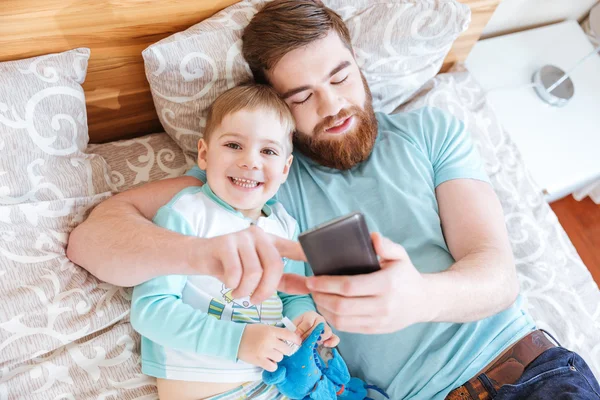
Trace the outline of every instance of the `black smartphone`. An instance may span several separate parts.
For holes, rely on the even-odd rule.
[[[315,275],[352,275],[365,274],[377,271],[380,267],[363,214],[356,212],[332,220],[301,233],[298,238],[310,265]]]

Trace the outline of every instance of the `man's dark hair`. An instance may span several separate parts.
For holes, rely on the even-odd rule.
[[[352,52],[351,38],[348,29],[339,15],[316,0],[276,0],[265,5],[252,19],[243,34],[243,56],[248,63],[257,83],[268,83],[266,72],[277,64],[286,53],[302,47],[323,38],[331,31],[335,31],[346,47]]]

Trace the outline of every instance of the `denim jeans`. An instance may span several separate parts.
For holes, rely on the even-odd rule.
[[[565,400],[569,399],[586,400],[591,399],[600,400],[600,385],[583,359],[577,354],[562,347],[556,347],[545,351],[526,368],[523,374],[515,384],[502,386],[497,392],[489,383],[485,374],[480,375],[480,379],[494,400]]]

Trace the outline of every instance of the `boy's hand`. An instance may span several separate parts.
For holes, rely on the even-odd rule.
[[[260,367],[270,372],[274,372],[277,368],[277,363],[281,361],[284,355],[290,355],[292,351],[291,347],[282,340],[285,340],[300,345],[302,343],[301,339],[297,334],[286,329],[262,324],[248,324],[245,328],[238,351],[238,359]]]
[[[334,347],[338,345],[340,341],[339,337],[333,333],[331,327],[327,323],[323,316],[313,311],[309,311],[297,317],[293,322],[297,327],[296,333],[301,336],[302,340],[306,339],[317,325],[322,322],[325,323],[324,333],[321,336],[321,340],[326,347]]]

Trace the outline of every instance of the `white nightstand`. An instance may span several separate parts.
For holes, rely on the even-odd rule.
[[[575,95],[569,104],[561,108],[549,106],[540,99],[531,87],[516,89],[496,90],[489,93],[488,98],[503,126],[517,145],[533,177],[544,191],[547,201],[551,202],[565,196],[587,183],[600,177],[600,56],[593,55],[571,75],[575,88]],[[565,70],[569,69],[580,59],[593,50],[592,44],[576,21],[568,21],[558,24],[480,41],[474,47],[466,61],[466,66],[485,90],[501,87],[513,88],[528,84],[536,70],[546,64],[553,64]]]

